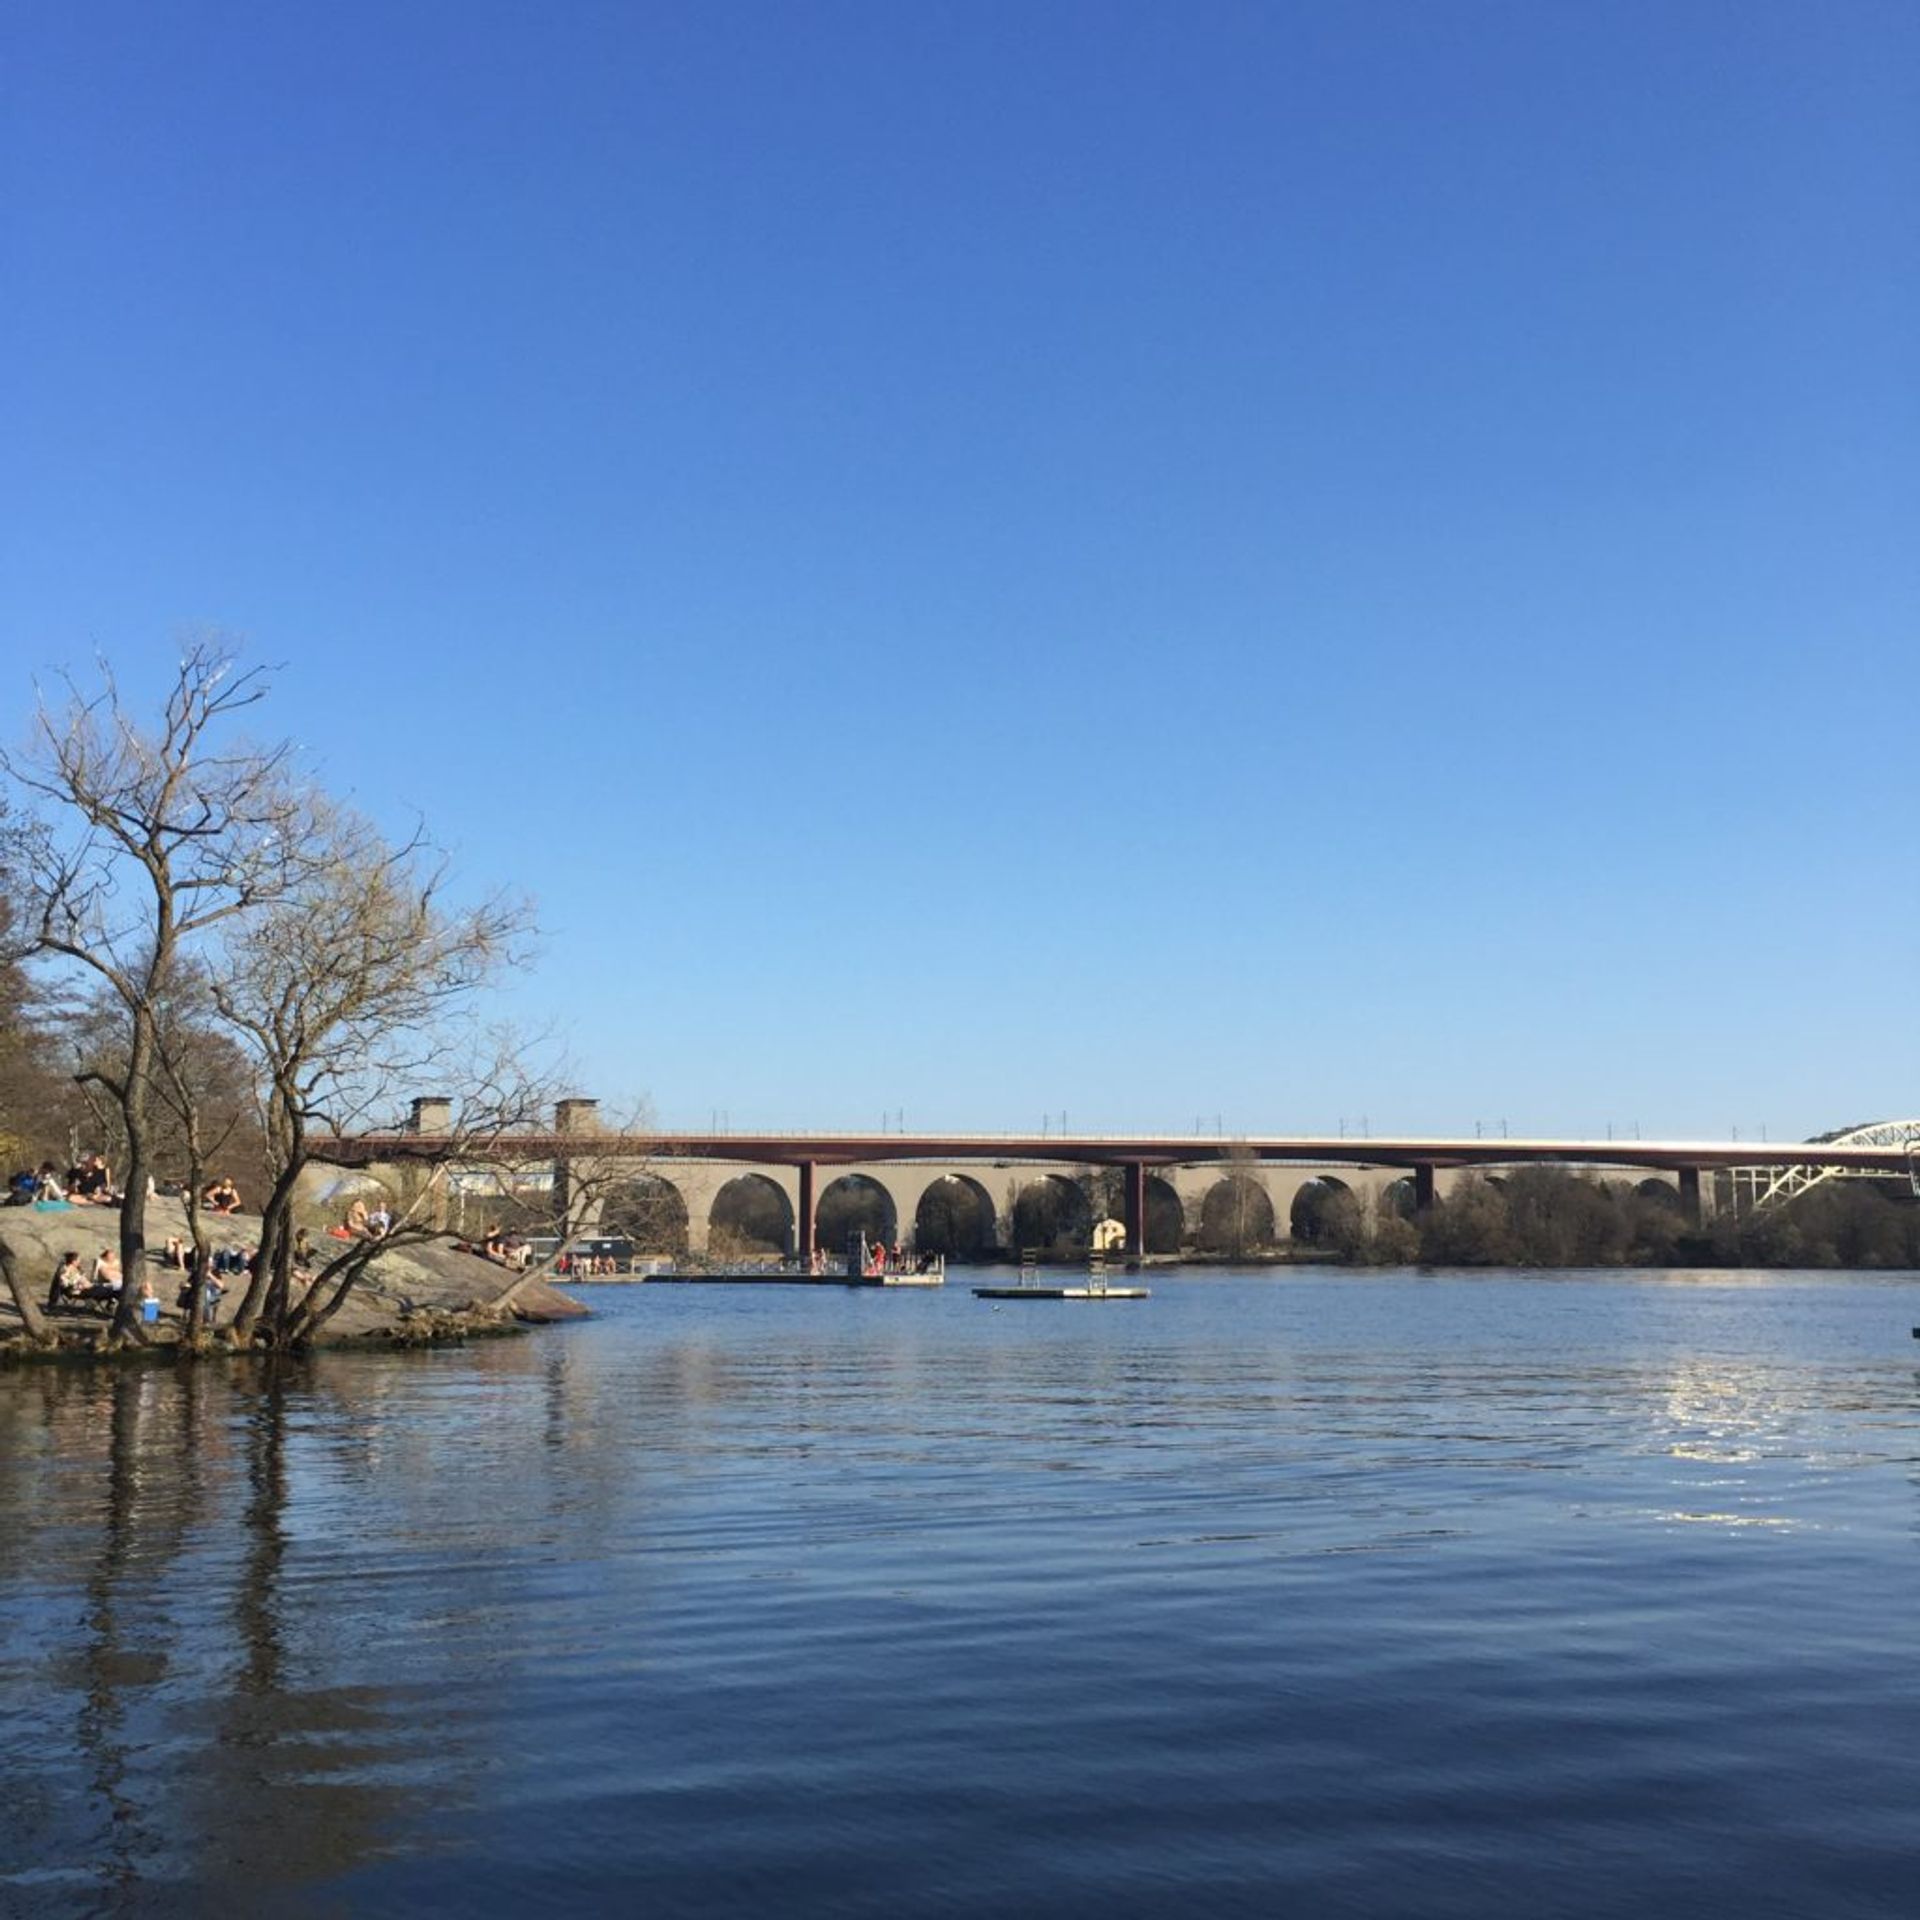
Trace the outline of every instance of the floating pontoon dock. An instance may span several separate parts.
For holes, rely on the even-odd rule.
[[[647,1277],[655,1284],[724,1284],[785,1285],[845,1288],[931,1288],[945,1285],[945,1259],[943,1255],[889,1255],[885,1247],[870,1247],[864,1235],[855,1235],[848,1247],[845,1261],[829,1267],[818,1258],[791,1258],[731,1267],[686,1267],[652,1271]]]
[[[935,1269],[924,1272],[895,1272],[872,1275],[850,1275],[838,1272],[816,1273],[802,1269],[765,1267],[734,1269],[692,1269],[657,1271],[646,1276],[648,1284],[723,1284],[807,1286],[834,1288],[931,1288],[945,1285],[944,1271]]]
[[[972,1290],[975,1298],[995,1300],[1118,1300],[1150,1298],[1150,1290],[1144,1287],[1126,1286],[1091,1287],[1087,1286],[1014,1286],[1003,1287],[977,1287]]]
[[[1150,1290],[1143,1286],[1116,1286],[1109,1283],[1104,1259],[1095,1254],[1084,1283],[1075,1285],[1040,1284],[1037,1275],[1037,1263],[1032,1255],[1023,1256],[1019,1281],[1016,1285],[975,1287],[971,1290],[976,1298],[998,1301],[1033,1300],[1129,1300],[1150,1298]]]

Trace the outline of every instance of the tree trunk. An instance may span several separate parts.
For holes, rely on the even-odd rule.
[[[137,1316],[139,1285],[145,1274],[145,1222],[148,1185],[152,1174],[148,1138],[148,1083],[154,1044],[151,1010],[136,1009],[121,1106],[128,1151],[120,1219],[119,1244],[122,1288],[108,1339],[115,1344],[131,1339],[144,1342]]]
[[[189,1342],[195,1341],[205,1332],[207,1321],[207,1281],[211,1272],[211,1253],[197,1192],[189,1193],[186,1212],[191,1244],[188,1255],[187,1277],[191,1283],[185,1336]]]
[[[340,1311],[350,1297],[359,1279],[385,1243],[367,1241],[331,1263],[317,1275],[300,1307],[289,1315],[284,1330],[285,1343],[292,1346],[311,1338]],[[323,1306],[316,1309],[313,1303],[323,1284],[332,1280],[337,1272],[340,1276],[332,1294]]]
[[[246,1293],[232,1323],[237,1334],[249,1335],[263,1318],[271,1331],[275,1323],[280,1292],[278,1270],[282,1249],[290,1256],[292,1238],[289,1229],[295,1173],[282,1172],[263,1210],[257,1256],[249,1278]]]
[[[276,1345],[282,1344],[292,1316],[291,1301],[291,1275],[292,1253],[291,1237],[285,1231],[285,1219],[283,1214],[276,1218],[271,1234],[264,1234],[258,1256],[259,1269],[269,1277],[263,1318]]]
[[[262,1211],[258,1258],[244,1297],[232,1323],[236,1334],[249,1337],[265,1309],[270,1332],[275,1330],[274,1302],[280,1249],[286,1249],[290,1274],[293,1202],[298,1179],[306,1164],[305,1129],[299,1116],[297,1092],[277,1083],[269,1100],[269,1139],[277,1150],[281,1165]],[[281,1295],[279,1319],[285,1319],[285,1294]]]
[[[507,1287],[483,1303],[489,1311],[511,1311],[521,1294],[532,1282],[549,1279],[554,1271],[559,1256],[558,1251],[547,1260],[522,1270]]]
[[[211,1255],[201,1198],[208,1178],[208,1166],[201,1145],[197,1112],[177,1076],[175,1085],[181,1088],[181,1106],[185,1113],[188,1160],[187,1181],[183,1189],[184,1210],[190,1243],[187,1259],[186,1278],[190,1281],[189,1304],[183,1337],[190,1346],[205,1332],[208,1299],[206,1282],[211,1272]]]
[[[21,1315],[28,1337],[39,1345],[52,1345],[54,1340],[38,1304],[31,1298],[31,1290],[22,1280],[17,1270],[13,1250],[4,1240],[0,1240],[0,1271],[4,1276],[7,1287]]]

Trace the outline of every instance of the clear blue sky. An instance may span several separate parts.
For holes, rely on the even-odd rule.
[[[136,681],[163,673],[183,627],[226,628],[283,671],[278,714],[329,778],[384,816],[420,807],[473,880],[531,887],[550,938],[514,1009],[563,1022],[595,1092],[649,1094],[665,1122],[1027,1127],[1065,1108],[1075,1127],[1373,1128],[1786,1133],[1920,1110],[1912,747],[1920,711],[1920,8],[1899,4],[910,5],[22,4],[0,26],[5,295],[0,307],[0,644],[19,673],[106,653]]]

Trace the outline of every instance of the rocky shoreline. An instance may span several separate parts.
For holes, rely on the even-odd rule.
[[[324,1350],[432,1346],[515,1333],[533,1325],[587,1317],[587,1309],[542,1277],[516,1285],[509,1270],[446,1239],[383,1246],[344,1307],[311,1344]],[[184,1320],[173,1304],[180,1276],[162,1267],[157,1256],[171,1235],[186,1236],[184,1209],[176,1199],[154,1198],[147,1207],[148,1275],[130,1274],[128,1285],[150,1276],[161,1299],[160,1319],[141,1328],[143,1340],[108,1351],[109,1312],[103,1307],[44,1307],[49,1281],[64,1253],[76,1250],[88,1263],[103,1246],[116,1246],[121,1216],[113,1207],[81,1207],[45,1212],[29,1207],[0,1209],[0,1234],[24,1289],[40,1307],[56,1344],[40,1345],[29,1336],[9,1290],[0,1283],[0,1362],[171,1359],[183,1353]],[[258,1240],[259,1217],[239,1213],[210,1223],[212,1245],[245,1250]],[[247,1351],[217,1321],[199,1352]],[[238,1306],[245,1279],[235,1279],[221,1307],[228,1318]],[[322,1237],[318,1243],[329,1258],[342,1244]]]

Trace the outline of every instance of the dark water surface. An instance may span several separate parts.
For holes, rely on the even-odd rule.
[[[1920,1912],[1920,1396],[1914,1279],[1778,1276],[1369,1277],[1158,1277],[1150,1303],[989,1307],[967,1294],[602,1287],[595,1322],[441,1355],[334,1357],[271,1376],[252,1363],[102,1376],[44,1369],[0,1376],[0,1909],[32,1913],[1130,1915],[1911,1915]]]

